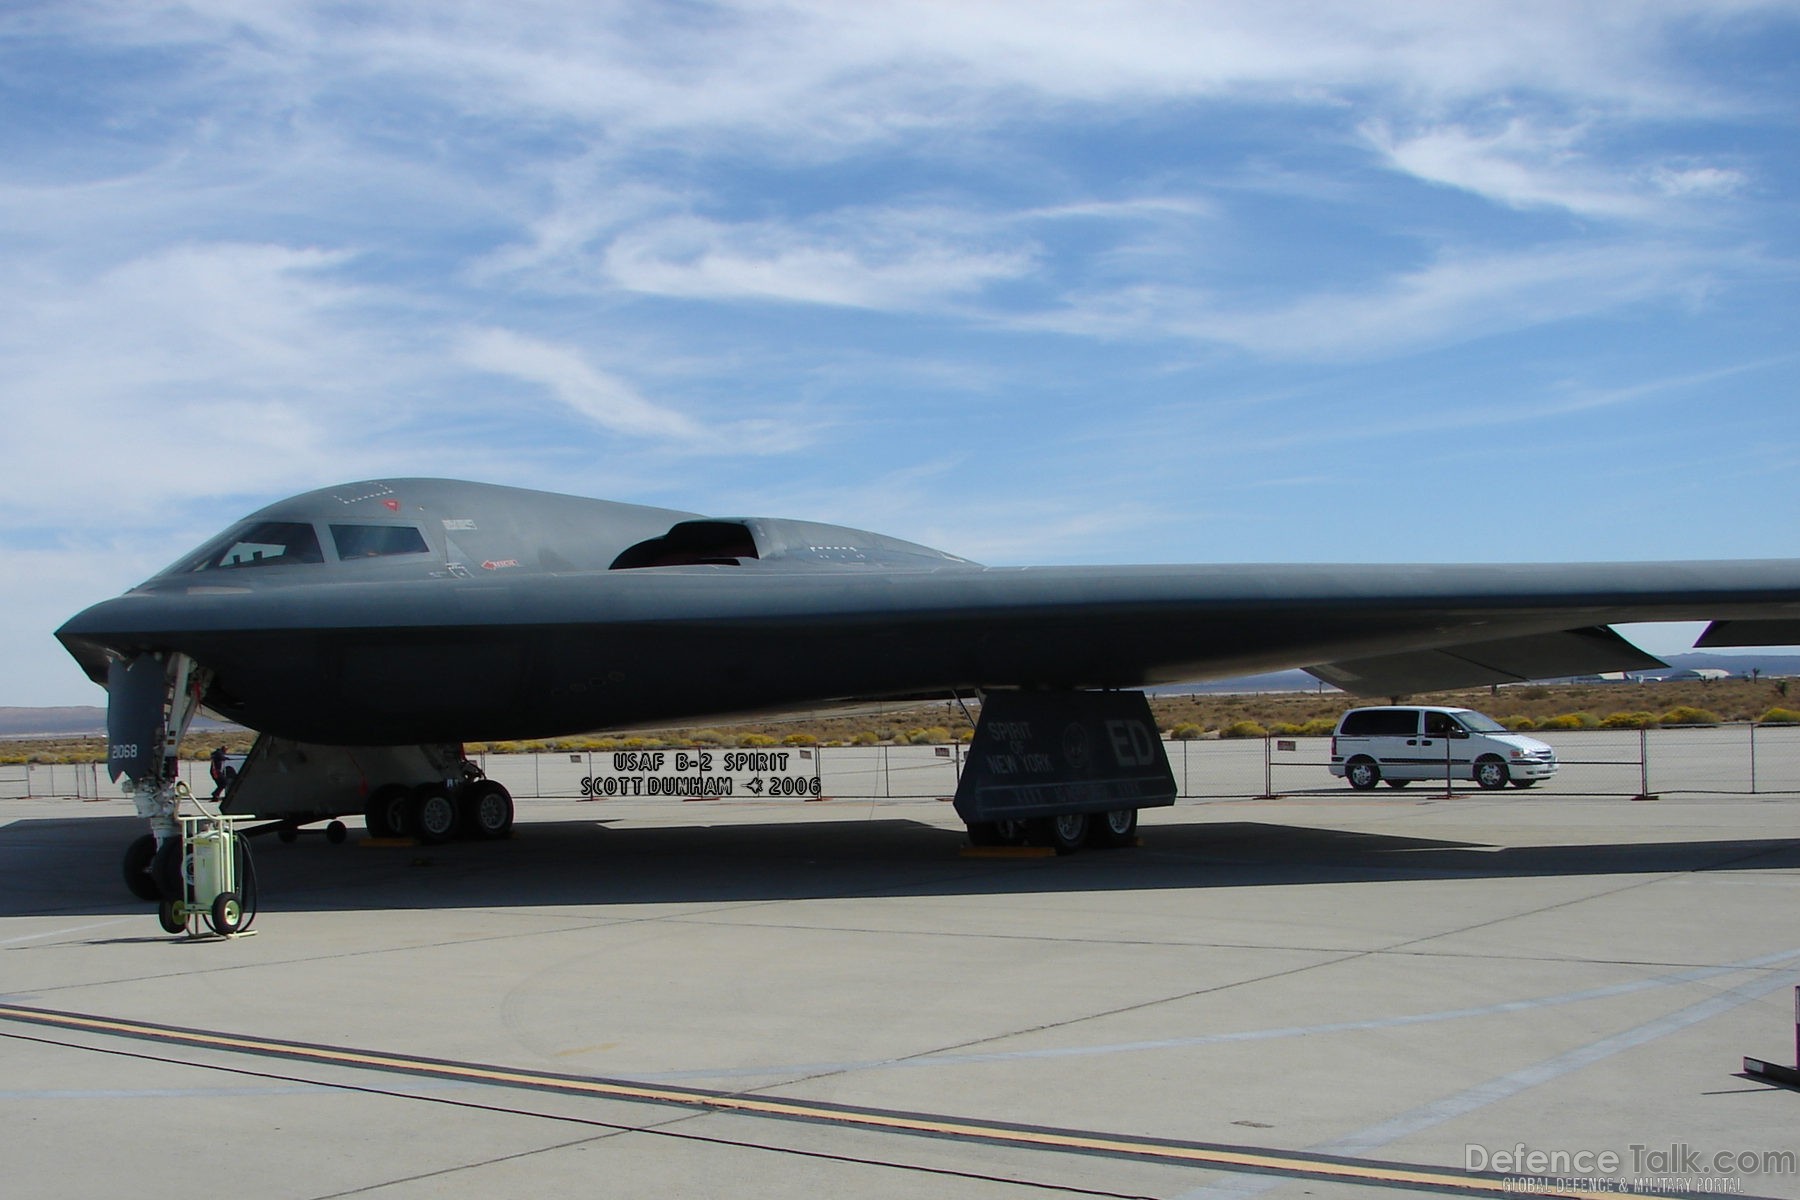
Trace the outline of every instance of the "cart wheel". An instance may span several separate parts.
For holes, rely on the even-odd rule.
[[[217,895],[213,901],[210,917],[210,923],[215,932],[221,935],[229,935],[236,932],[241,925],[243,914],[241,902],[237,893],[228,891]]]
[[[347,826],[340,820],[331,820],[325,828],[325,836],[330,844],[341,844],[347,839]]]
[[[170,934],[180,934],[186,931],[185,915],[179,901],[165,899],[159,902],[158,917],[161,927]]]
[[[156,901],[161,897],[161,892],[149,870],[155,857],[156,845],[154,834],[145,834],[131,841],[125,852],[122,865],[124,880],[130,892],[140,900]]]

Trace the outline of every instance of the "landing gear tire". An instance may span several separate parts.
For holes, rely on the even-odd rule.
[[[405,836],[406,806],[410,796],[408,788],[398,784],[390,784],[377,788],[370,796],[365,807],[365,823],[370,836],[376,838],[395,838]]]
[[[191,856],[181,838],[168,836],[156,849],[150,872],[161,899],[180,900],[186,895],[186,886],[191,877]]]
[[[159,924],[164,931],[171,934],[180,934],[186,932],[186,924],[184,916],[177,908],[177,900],[164,899],[159,902],[158,909]]]
[[[1138,809],[1118,809],[1095,815],[1091,820],[1088,835],[1088,844],[1096,848],[1106,849],[1126,847],[1135,844],[1138,821]]]
[[[1501,789],[1508,785],[1510,773],[1506,764],[1498,757],[1484,757],[1476,762],[1474,769],[1475,780],[1480,788],[1488,790]]]
[[[149,870],[156,854],[156,842],[153,834],[144,834],[127,845],[122,862],[122,872],[126,886],[134,896],[141,900],[154,902],[160,899],[161,891]]]
[[[210,910],[209,922],[215,933],[225,936],[235,933],[241,926],[243,918],[243,910],[240,898],[236,892],[227,891],[219,894],[215,897]]]
[[[1088,813],[1074,813],[1039,819],[1032,822],[1033,840],[1053,848],[1058,855],[1076,853],[1086,841],[1091,822]]]
[[[409,817],[409,823],[414,827],[421,842],[435,844],[450,840],[457,834],[458,816],[456,805],[441,785],[429,784],[417,788]]]
[[[515,811],[511,796],[503,786],[491,780],[482,780],[466,785],[464,797],[464,828],[470,836],[485,840],[499,839],[508,836],[514,823]]]
[[[1366,758],[1353,759],[1347,766],[1345,777],[1351,788],[1361,791],[1374,789],[1381,780],[1380,768],[1374,761]]]
[[[342,844],[347,839],[348,831],[344,823],[339,820],[331,820],[325,828],[326,840],[332,844]]]

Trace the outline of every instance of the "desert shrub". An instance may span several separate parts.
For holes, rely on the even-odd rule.
[[[1615,712],[1610,714],[1601,721],[1601,727],[1607,729],[1644,729],[1654,727],[1657,723],[1657,716],[1644,710],[1633,712]]]
[[[1267,731],[1270,735],[1282,737],[1290,737],[1299,736],[1303,731],[1303,727],[1297,723],[1283,721],[1273,723],[1269,726]]]
[[[739,743],[745,747],[759,748],[777,745],[777,739],[769,735],[760,733],[751,733],[743,736]]]
[[[1759,722],[1766,724],[1800,724],[1800,711],[1781,707],[1772,707],[1760,716]]]
[[[692,743],[698,746],[720,746],[726,743],[726,737],[720,730],[708,728],[695,731],[691,737]]]
[[[1498,719],[1507,728],[1515,732],[1528,732],[1538,728],[1537,722],[1531,717],[1524,715],[1514,715]]]
[[[1587,712],[1567,713],[1543,719],[1538,725],[1538,729],[1547,731],[1588,729],[1598,727],[1600,723],[1599,719]]]
[[[796,746],[811,746],[817,744],[817,739],[815,735],[808,733],[797,733],[786,735],[782,740],[783,745]]]
[[[1708,710],[1691,706],[1677,706],[1664,713],[1659,720],[1663,726],[1712,726],[1720,724],[1720,718],[1714,713]]]
[[[1222,731],[1222,736],[1229,738],[1262,738],[1268,736],[1268,730],[1258,722],[1247,720],[1241,720],[1232,723]]]
[[[882,739],[873,731],[864,730],[853,734],[848,744],[855,746],[866,746],[879,744]]]
[[[1176,725],[1169,733],[1169,737],[1176,740],[1192,740],[1200,737],[1204,731],[1200,725],[1192,722],[1185,722]]]
[[[1301,728],[1304,736],[1329,736],[1336,730],[1336,718],[1322,717],[1306,721]]]
[[[906,736],[906,741],[913,745],[945,744],[951,741],[951,736],[949,730],[941,725],[910,730]]]

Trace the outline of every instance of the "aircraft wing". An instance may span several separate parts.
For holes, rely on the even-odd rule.
[[[1800,624],[1800,561],[1502,565],[1241,565],[994,568],[876,533],[803,521],[718,517],[450,480],[405,479],[351,483],[290,498],[251,514],[141,586],[74,616],[57,634],[91,677],[105,683],[114,662],[183,653],[202,669],[207,708],[254,729],[312,744],[377,745],[527,738],[823,705],[850,699],[1020,689],[1125,689],[1300,667],[1354,692],[1379,695],[1660,665],[1607,628],[1616,621],[1713,620],[1712,640],[1740,644],[1771,633],[1788,642]]]
[[[849,698],[1007,688],[1133,688],[1302,666],[1352,691],[1380,695],[1657,664],[1605,627],[1616,621],[1701,620],[1792,622],[1800,611],[1800,561],[1593,565],[1194,566],[1039,568],[693,565],[460,579],[305,581],[230,590],[209,586],[133,592],[74,617],[58,634],[90,672],[145,651],[181,650],[214,673],[207,707],[254,728],[313,743],[364,744],[518,738],[817,705]]]

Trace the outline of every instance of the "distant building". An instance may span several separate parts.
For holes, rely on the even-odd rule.
[[[1656,682],[1683,682],[1721,680],[1732,678],[1732,672],[1719,668],[1690,668],[1677,670],[1655,677]]]

